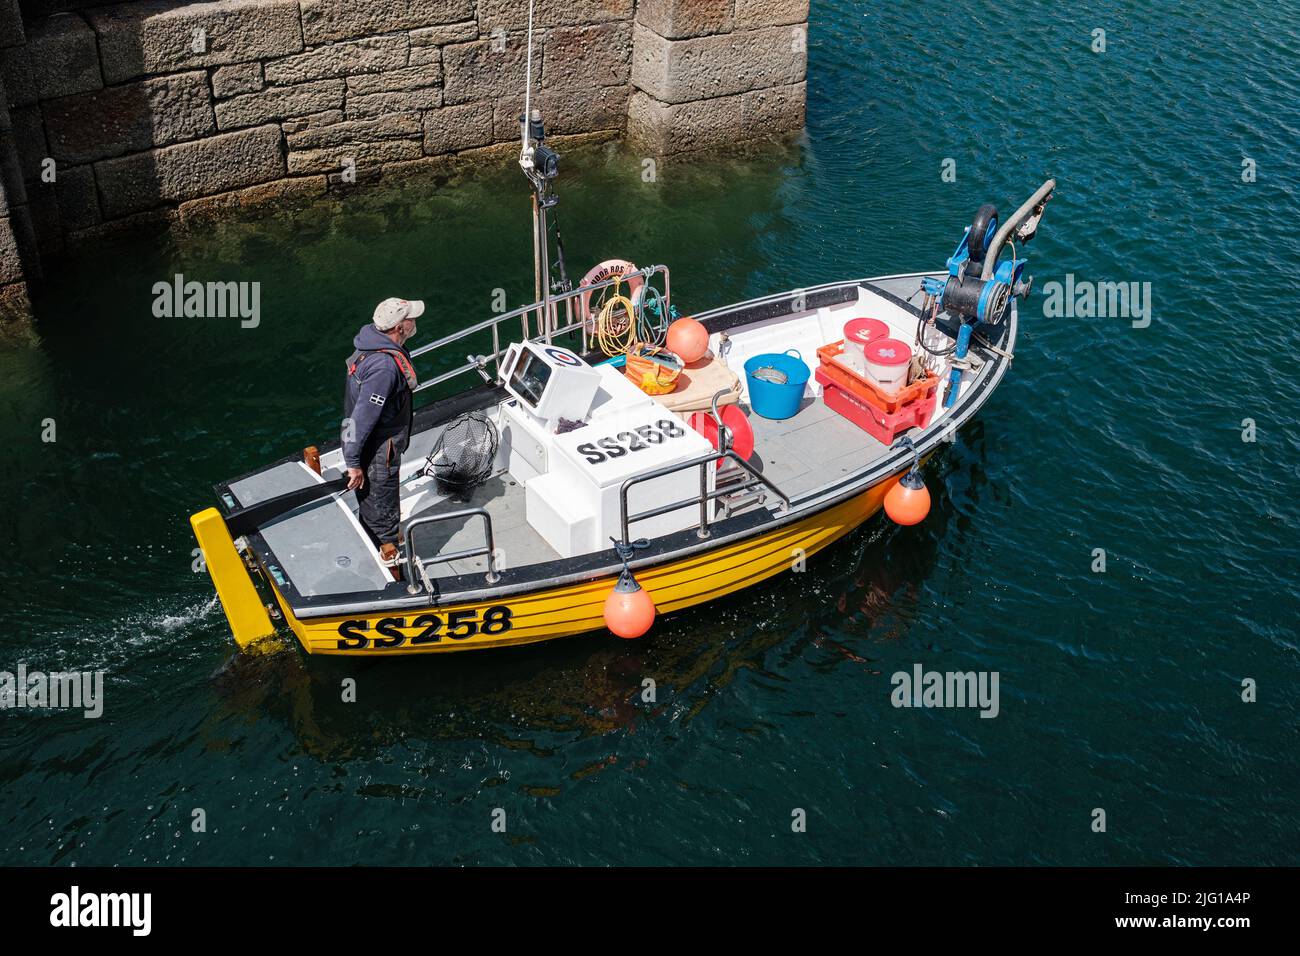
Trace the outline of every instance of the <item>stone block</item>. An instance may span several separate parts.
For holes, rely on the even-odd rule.
[[[479,38],[479,28],[476,20],[471,19],[462,22],[411,30],[409,34],[412,53],[411,65],[417,65],[415,59],[415,50],[420,49],[426,50],[451,43],[471,41]]]
[[[806,82],[754,91],[742,94],[742,121],[746,136],[759,136],[767,134],[796,131],[804,127],[806,118]]]
[[[632,19],[634,5],[633,0],[536,0],[534,12],[534,29],[591,24],[600,22]],[[478,0],[478,21],[481,35],[490,35],[494,29],[526,32],[529,18],[529,0]]]
[[[0,335],[13,335],[25,337],[23,332],[16,330],[28,328],[31,320],[31,305],[25,281],[0,286]],[[31,335],[33,343],[35,343],[34,331],[26,333]]]
[[[638,24],[634,29],[632,82],[641,90],[663,103],[676,104],[801,82],[806,76],[807,51],[805,45],[795,42],[788,27],[781,26],[685,40],[669,40]]]
[[[735,0],[735,24],[737,29],[746,29],[769,26],[801,24],[808,22],[809,0]]]
[[[487,145],[493,142],[494,106],[489,101],[447,106],[424,113],[424,153],[431,156]]]
[[[17,208],[15,218],[21,219],[24,212],[29,216],[32,230],[32,250],[23,255],[28,280],[35,278],[31,273],[31,263],[44,261],[47,257],[57,256],[64,250],[64,231],[60,219],[60,211],[53,184],[41,183],[28,190],[29,205]]]
[[[51,154],[60,162],[83,163],[207,135],[215,129],[206,72],[194,71],[140,81],[44,102],[42,107]]]
[[[589,87],[627,84],[631,70],[632,39],[630,22],[617,22],[598,26],[557,28],[547,31],[543,46],[543,86]]]
[[[418,114],[400,113],[367,120],[346,121],[292,133],[285,138],[290,151],[317,148],[324,148],[389,139],[412,138],[424,134]]]
[[[38,96],[43,99],[59,97],[98,89],[103,86],[95,35],[85,21],[75,14],[60,14],[32,25],[28,32],[28,48],[33,78]]]
[[[304,48],[297,0],[218,0],[214,2],[176,4],[170,0],[148,0],[91,10],[86,15],[98,36],[104,79],[110,84],[144,75],[241,62],[296,53]]]
[[[406,66],[410,41],[405,34],[363,38],[359,40],[329,44],[286,58],[265,63],[265,78],[269,84],[284,85],[330,77],[342,77],[350,74],[373,73],[397,69]]]
[[[45,126],[40,107],[34,105],[16,108],[10,111],[13,140],[21,172],[21,179],[34,180],[40,177],[44,160],[51,155],[45,133]],[[15,197],[13,201],[17,203],[21,201]],[[14,186],[12,178],[9,185]]]
[[[27,192],[19,157],[15,150],[0,149],[0,201],[0,216],[11,215],[14,207],[20,206],[27,202]]]
[[[334,78],[281,87],[268,87],[260,92],[242,95],[217,103],[215,109],[217,125],[222,130],[258,125],[274,120],[284,120],[332,109],[342,109],[345,91],[344,79]]]
[[[282,128],[286,135],[309,129],[332,125],[343,122],[345,118],[342,108],[318,112],[302,117],[287,120],[282,124]]]
[[[362,96],[377,93],[402,91],[440,85],[442,81],[442,72],[440,64],[434,63],[409,67],[378,74],[353,76],[346,78],[348,96]]]
[[[22,46],[26,41],[22,16],[18,0],[0,0],[0,48]]]
[[[466,103],[507,95],[524,90],[527,58],[526,42],[517,38],[506,43],[503,49],[494,40],[482,40],[469,43],[448,45],[442,48],[442,63],[444,74],[445,101],[450,104]],[[537,57],[535,49],[533,61],[533,84],[535,89],[541,85],[541,57]]]
[[[360,185],[378,182],[381,178],[383,169],[388,167],[378,165],[355,169],[346,178],[343,171],[327,173],[326,178],[328,188],[333,189],[348,190]]]
[[[400,139],[363,143],[356,143],[340,146],[289,152],[288,167],[290,174],[328,173],[340,170],[346,159],[351,159],[357,169],[379,166],[388,163],[421,158],[423,155],[421,141],[417,139]]]
[[[424,87],[410,90],[385,92],[359,96],[348,95],[345,112],[349,120],[374,118],[393,113],[406,112],[420,113],[432,109],[437,109],[443,105],[443,91],[441,87]]]
[[[265,86],[265,81],[262,64],[258,61],[235,64],[218,67],[213,70],[211,77],[213,92],[217,98],[222,99],[241,94],[260,91]]]
[[[457,23],[472,19],[474,15],[474,0],[355,0],[302,0],[302,28],[305,41],[310,44],[361,37],[381,33]]]
[[[0,49],[0,84],[4,87],[7,97],[7,105],[11,108],[34,105],[38,102],[38,94],[27,47],[23,46],[4,49]]]
[[[628,111],[627,139],[633,148],[647,150],[655,155],[715,148],[737,142],[743,135],[743,96],[736,95],[682,104],[665,104],[638,90],[632,97]]]
[[[623,129],[626,124],[628,101],[632,91],[629,86],[611,87],[584,89],[552,88],[534,92],[534,104],[542,110],[548,135],[565,135],[612,129]],[[494,124],[495,138],[498,142],[519,141],[519,117],[523,111],[523,95],[500,98],[496,103]]]
[[[681,39],[728,32],[732,29],[735,22],[734,11],[736,0],[639,0],[636,12],[636,21],[664,38]]]
[[[179,204],[178,211],[181,222],[188,224],[200,223],[216,219],[232,213],[272,203],[278,206],[288,202],[302,202],[323,195],[326,189],[326,181],[324,175],[278,180],[268,183],[187,201]]]
[[[22,261],[20,256],[17,238],[10,217],[0,218],[0,285],[7,285],[24,280],[24,271]]]
[[[94,166],[105,218],[118,218],[168,203],[175,203],[254,185],[282,177],[285,173],[285,161],[280,127],[276,125],[266,125],[98,162]]]
[[[408,62],[410,66],[416,66],[427,65],[435,63],[441,65],[441,52],[438,46],[425,46],[421,47],[411,46]]]
[[[102,222],[97,189],[92,166],[87,165],[61,169],[57,175],[55,190],[62,228],[67,232],[88,228]]]

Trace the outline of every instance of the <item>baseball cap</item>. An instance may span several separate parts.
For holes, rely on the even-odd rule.
[[[423,314],[425,307],[424,302],[420,300],[409,300],[397,298],[388,298],[379,304],[374,311],[373,320],[375,327],[382,331],[388,331],[394,328],[403,320],[409,318],[416,318]]]

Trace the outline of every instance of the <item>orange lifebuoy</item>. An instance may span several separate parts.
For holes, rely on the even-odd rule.
[[[742,458],[748,461],[754,453],[755,445],[755,435],[747,417],[738,405],[725,405],[719,413],[723,424],[731,433],[731,448]],[[719,447],[719,439],[717,423],[708,411],[696,411],[691,414],[687,423],[710,442],[716,451]],[[722,461],[715,462],[715,467],[721,467]]]

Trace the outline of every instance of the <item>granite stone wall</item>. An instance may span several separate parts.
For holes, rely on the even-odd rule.
[[[109,5],[86,0],[0,0],[0,311],[25,309],[28,283],[39,280],[41,258],[144,222],[179,220],[227,207],[352,188],[395,170],[409,170],[457,154],[517,140],[527,61],[528,0],[147,0]],[[537,0],[532,84],[551,134],[625,134],[641,148],[658,153],[705,149],[799,129],[803,124],[808,0]]]

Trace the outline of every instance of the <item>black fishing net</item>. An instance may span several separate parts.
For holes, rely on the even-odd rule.
[[[496,427],[479,412],[460,415],[448,423],[426,460],[424,474],[434,476],[441,492],[463,498],[493,474],[499,439]]]

